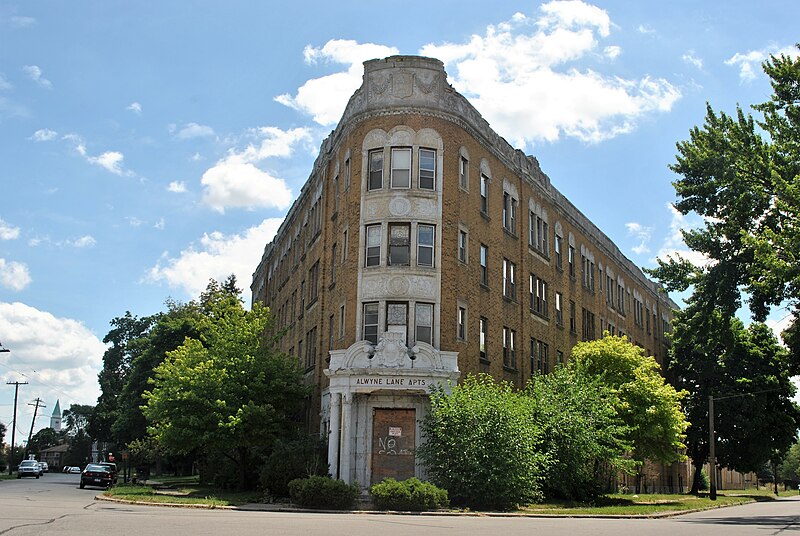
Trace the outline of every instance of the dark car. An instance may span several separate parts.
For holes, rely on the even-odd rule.
[[[98,462],[97,464],[108,468],[112,475],[112,483],[116,483],[118,472],[117,465],[113,462]]]
[[[112,475],[108,467],[97,464],[88,464],[81,474],[80,487],[82,489],[86,486],[94,486],[108,488],[112,485]]]

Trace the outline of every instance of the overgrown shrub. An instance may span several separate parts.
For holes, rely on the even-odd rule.
[[[431,409],[422,426],[426,443],[417,449],[417,453],[426,466],[433,482],[447,490],[453,503],[477,509],[509,510],[520,504],[529,504],[542,499],[541,481],[549,462],[547,453],[543,452],[541,432],[532,418],[531,399],[524,393],[514,390],[512,385],[506,382],[497,383],[488,375],[473,376],[469,375],[462,385],[454,386],[449,396],[440,388],[431,391]]]
[[[335,480],[329,477],[316,475],[306,478],[289,481],[288,488],[293,503],[306,508],[343,510],[352,509],[360,490],[357,484],[347,484],[341,480]]]
[[[436,486],[429,482],[423,482],[416,478],[411,478],[404,481],[398,481],[392,478],[388,478],[372,486],[370,490],[376,508],[382,510],[415,511],[423,511],[439,509],[447,506],[449,501],[447,491]]]
[[[699,487],[698,489],[702,491],[706,491],[710,489],[710,477],[704,467],[701,471],[699,481]]]
[[[324,442],[319,439],[305,437],[299,439],[277,442],[261,470],[260,475],[260,484],[263,490],[273,497],[289,497],[289,490],[288,485],[290,481],[315,475],[324,475],[327,471],[324,452]]]
[[[604,386],[600,378],[588,376],[571,368],[559,367],[550,374],[536,376],[526,391],[532,400],[534,425],[540,429],[543,437],[542,449],[550,455],[544,481],[544,492],[547,497],[571,500],[591,500],[605,491],[612,476],[621,472],[632,473],[636,462],[625,456],[631,449],[631,444],[623,439],[627,430],[618,416],[611,399],[612,392]]]

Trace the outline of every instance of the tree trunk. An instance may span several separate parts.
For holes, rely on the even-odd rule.
[[[699,494],[701,482],[701,477],[703,466],[703,461],[696,458],[693,459],[693,464],[695,468],[691,491],[690,489],[690,494],[697,495]]]
[[[248,461],[248,452],[246,447],[237,447],[239,462],[239,490],[243,491],[247,489]]]

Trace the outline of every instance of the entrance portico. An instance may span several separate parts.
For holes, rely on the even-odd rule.
[[[366,487],[387,477],[404,479],[415,476],[424,478],[424,470],[414,457],[414,449],[419,446],[421,437],[420,424],[429,408],[429,389],[438,384],[449,390],[449,385],[456,382],[460,374],[457,363],[457,352],[442,352],[421,341],[409,349],[404,342],[404,335],[387,331],[375,346],[367,341],[359,341],[345,350],[331,350],[329,368],[324,371],[330,380],[330,385],[322,400],[322,419],[328,431],[328,456],[330,473],[334,477]]]

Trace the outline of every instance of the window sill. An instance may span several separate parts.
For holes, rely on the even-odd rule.
[[[305,307],[306,310],[310,309],[311,307],[317,303],[318,299],[318,297],[314,297]]]
[[[504,295],[503,298],[504,301],[511,304],[516,304],[518,303],[516,299],[515,298]]]
[[[488,292],[490,289],[487,285],[483,283],[479,283],[479,287],[483,290]]]
[[[489,366],[491,364],[490,360],[484,357],[480,357],[479,359],[479,363],[483,365]]]
[[[518,369],[511,367],[508,366],[504,364],[503,367],[504,372],[512,374],[518,374]]]
[[[338,209],[332,213],[330,220],[331,218],[331,221],[336,221],[336,220],[338,216]]]
[[[336,285],[336,282],[332,282],[328,287],[328,289],[329,291],[334,289]]]
[[[491,219],[488,213],[481,211],[480,214],[487,222],[491,222]]]
[[[506,235],[514,239],[519,239],[518,235],[515,234],[514,231],[511,230],[505,227],[503,227],[503,230]]]
[[[528,249],[530,253],[535,255],[549,264],[550,260],[550,256],[546,253],[537,248],[529,243],[528,245]],[[563,271],[562,269],[558,269],[559,271]]]

